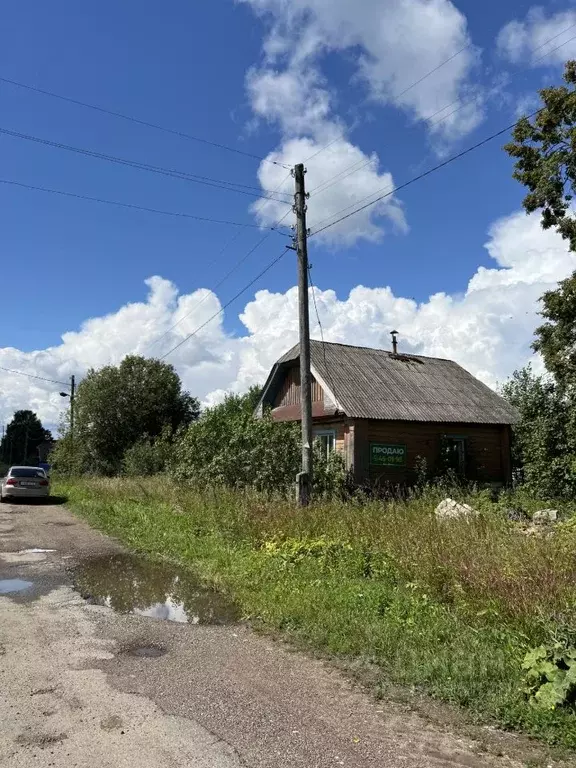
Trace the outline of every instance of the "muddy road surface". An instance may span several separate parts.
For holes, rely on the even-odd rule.
[[[286,649],[283,645],[250,632],[234,604],[197,583],[189,574],[128,555],[119,544],[75,518],[63,505],[3,504],[0,508],[0,767],[5,768],[35,767],[74,768],[234,768],[239,765],[254,768],[411,768],[520,766],[524,760],[486,753],[486,742],[475,742],[395,704],[377,702],[326,664]]]

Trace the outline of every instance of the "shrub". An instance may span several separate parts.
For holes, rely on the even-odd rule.
[[[125,451],[122,463],[123,474],[131,476],[149,476],[165,472],[174,449],[171,437],[171,430],[164,430],[162,435],[155,440],[145,438],[139,441]]]
[[[229,395],[222,404],[206,410],[199,421],[189,426],[177,442],[171,469],[176,479],[189,481],[199,487],[213,485],[234,488],[253,488],[267,493],[276,492],[287,493],[294,483],[300,460],[299,424],[274,422],[267,413],[260,419],[254,418],[252,407],[253,399],[249,394],[245,396]]]

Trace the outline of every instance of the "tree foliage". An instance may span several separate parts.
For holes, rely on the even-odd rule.
[[[107,366],[99,370],[90,370],[78,387],[75,400],[75,419],[74,436],[70,434],[69,418],[63,436],[53,458],[56,467],[68,471],[101,474],[114,474],[121,471],[125,453],[136,444],[159,438],[167,430],[172,433],[196,420],[199,414],[199,402],[182,389],[180,380],[172,366],[159,361],[138,356],[127,356],[119,366]]]
[[[254,411],[260,397],[260,389],[255,387],[243,395],[230,395],[220,404],[205,411],[199,420],[186,430],[176,444],[171,470],[176,479],[189,481],[201,487],[216,485],[239,489],[250,488],[272,494],[290,495],[294,492],[296,476],[301,466],[301,426],[299,422],[275,422],[269,413],[255,419]],[[345,492],[347,478],[342,457],[334,452],[327,456],[317,443],[315,447],[313,492],[316,498],[340,495]]]
[[[514,177],[530,190],[523,203],[527,213],[542,210],[542,225],[544,229],[555,228],[570,244],[571,250],[576,250],[576,219],[573,214],[572,203],[576,181],[576,61],[568,61],[563,75],[566,85],[545,88],[540,91],[542,106],[531,121],[527,116],[519,120],[513,132],[513,141],[505,146],[505,150],[516,160]]]
[[[229,395],[221,404],[206,410],[198,421],[187,429],[177,443],[172,468],[173,473],[177,479],[191,481],[200,486],[219,485],[234,488],[252,488],[268,492],[276,491],[285,492],[294,485],[300,462],[299,424],[295,423],[276,423],[268,414],[261,418],[254,418],[254,408],[259,396],[258,390],[254,389],[245,395]]]
[[[15,412],[12,420],[8,425],[4,436],[0,444],[0,461],[5,465],[22,464],[36,464],[38,460],[38,446],[42,443],[52,439],[50,432],[43,427],[41,422],[35,413],[30,410],[20,410]]]
[[[542,298],[542,306],[541,315],[547,320],[535,330],[536,340],[533,345],[534,350],[542,354],[547,370],[552,373],[560,386],[566,391],[573,388],[576,383],[576,273],[560,282],[557,289],[545,293]]]
[[[514,428],[513,453],[514,466],[528,490],[536,496],[544,498],[571,498],[576,492],[576,429],[574,403],[556,383],[551,376],[536,376],[529,367],[514,373],[511,379],[504,385],[502,393],[519,412],[519,419]]]

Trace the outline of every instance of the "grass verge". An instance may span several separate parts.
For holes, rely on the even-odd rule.
[[[528,649],[570,635],[575,625],[576,533],[571,525],[562,526],[553,537],[521,535],[484,496],[470,500],[483,512],[477,520],[439,523],[431,513],[438,499],[433,492],[409,502],[353,504],[320,504],[303,511],[284,501],[268,501],[251,495],[211,490],[201,492],[179,488],[164,480],[97,479],[60,482],[54,490],[68,497],[71,508],[95,526],[117,537],[133,549],[182,563],[231,594],[252,622],[274,629],[325,654],[371,663],[381,670],[381,683],[414,687],[434,697],[466,708],[477,719],[524,731],[548,743],[576,749],[576,714],[563,708],[548,711],[532,707],[523,694],[522,660]]]

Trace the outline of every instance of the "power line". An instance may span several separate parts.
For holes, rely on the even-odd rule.
[[[19,187],[36,191],[40,191],[53,194],[115,206],[168,216],[175,217],[184,218],[211,223],[227,225],[243,228],[243,227],[261,229],[260,225],[256,224],[235,222],[233,221],[203,217],[187,213],[162,210],[134,204],[110,200],[43,187],[5,179],[0,179],[0,183]]]
[[[323,355],[325,369],[329,377],[332,388],[332,392],[337,400],[338,398],[335,385],[331,370],[328,365],[326,351],[326,343],[324,337],[323,327],[320,319],[316,296],[315,286],[312,279],[311,266],[308,266],[308,273],[309,283],[312,290],[313,303],[318,324],[320,330]]]
[[[472,43],[468,43],[458,51],[442,62],[419,79],[410,85],[398,94],[393,97],[397,100],[402,97],[415,87],[424,81],[433,74],[452,61],[465,51],[471,47]]]
[[[365,161],[358,161],[349,166],[339,173],[322,183],[316,188],[311,191],[311,194],[319,194],[325,191],[338,181],[347,178],[367,166],[372,162],[371,158]],[[426,118],[427,123],[435,117],[455,105],[460,104],[460,106],[440,119],[430,123],[431,128],[447,120],[466,106],[472,104],[472,100],[465,102],[461,102],[461,99],[456,99],[435,112]],[[544,47],[576,26],[575,22],[537,47],[533,52],[534,53]],[[576,36],[567,40],[550,51],[547,52],[533,62],[533,64],[537,63],[550,55],[574,40]],[[415,83],[398,96],[398,98],[431,74],[437,70],[433,70],[427,75]],[[526,74],[523,69],[515,73],[512,77],[517,77],[522,74]],[[452,60],[457,54],[444,62],[445,64]],[[465,46],[459,53],[460,53],[470,46]],[[440,65],[437,69],[444,65]]]
[[[211,178],[176,170],[139,162],[65,144],[34,136],[21,133],[0,127],[0,133],[9,136],[53,147],[118,164],[196,183],[257,198],[262,197],[262,190],[255,187]],[[236,187],[243,187],[254,190],[253,192],[235,188]],[[281,202],[286,201],[270,197],[269,199]]]
[[[21,88],[35,92],[119,118],[160,131],[217,148],[265,162],[287,168],[287,166],[279,162],[242,150],[163,126],[96,105],[59,94],[11,79],[4,77],[0,77],[0,81]]]
[[[239,259],[217,284],[213,286],[193,308],[157,338],[147,349],[151,349],[153,347],[192,314],[201,306],[211,293],[214,293],[268,238],[270,234],[270,232],[262,238],[245,254]],[[214,264],[231,244],[238,238],[239,234],[238,232],[229,242],[227,242],[212,261],[210,265]],[[292,210],[291,206],[271,229],[276,232],[284,220]],[[291,171],[280,183],[274,192],[278,191],[293,173]],[[258,213],[262,208],[265,201],[263,200],[260,206],[256,208],[255,213]]]
[[[247,253],[243,255],[225,275],[196,303],[192,309],[183,316],[152,343],[151,347],[154,346],[171,332],[175,328],[191,315],[207,300],[208,296],[215,292],[262,244],[270,237],[270,233],[268,233],[258,241]],[[222,250],[219,255],[228,247],[228,243]],[[288,215],[289,211],[284,215]]]
[[[394,187],[390,190],[376,199],[362,206],[319,229],[315,230],[310,236],[314,236],[326,230],[368,208],[386,198],[422,179],[461,158],[511,130],[516,126],[517,120],[515,122],[503,129],[489,136],[481,141],[444,161],[402,184]],[[527,116],[529,120],[543,110],[540,109]]]
[[[10,369],[0,366],[0,370],[14,374],[24,376],[30,378],[44,381],[68,387],[70,383],[66,382],[63,382],[31,374],[24,372]]]
[[[463,108],[474,103],[473,100],[462,102],[458,99],[439,110],[427,119],[430,120],[437,115],[454,105],[461,104],[456,109],[430,124],[431,129],[458,113]],[[533,65],[546,58],[561,48],[576,39],[576,35],[572,37],[541,56],[532,62]],[[539,50],[571,29],[576,26],[575,22],[564,30],[543,43],[534,50],[533,53]],[[521,75],[527,76],[524,70],[520,70],[511,77],[517,77]]]
[[[267,265],[263,270],[239,291],[215,313],[202,324],[161,357],[158,359],[163,360],[171,354],[198,333],[214,319],[224,312],[226,308],[242,295],[277,263],[281,260],[290,249],[288,246],[282,253],[270,262]]]
[[[471,47],[472,43],[469,43],[458,51],[419,78],[419,79],[412,83],[398,94],[394,96],[395,99],[399,99],[424,81],[433,74],[449,63],[466,50]],[[304,161],[305,164],[316,157],[335,143],[345,137],[341,134],[313,154]]]

